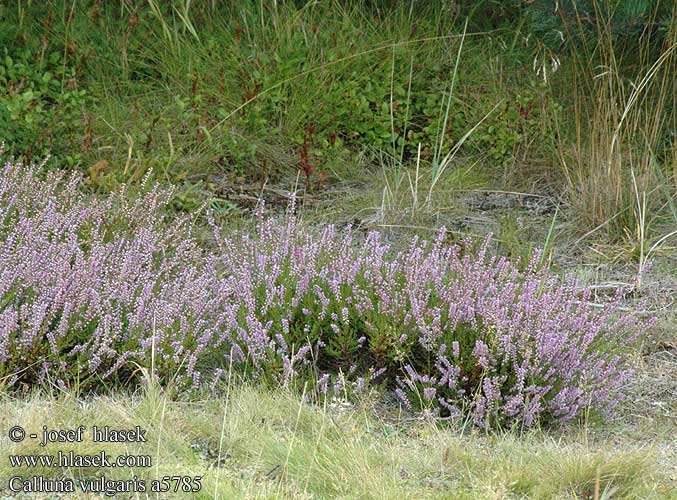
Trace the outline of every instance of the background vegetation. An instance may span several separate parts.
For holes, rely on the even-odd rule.
[[[148,172],[161,181],[182,185],[174,200],[177,209],[192,210],[205,200],[226,214],[244,206],[233,191],[251,191],[257,185],[284,185],[299,172],[308,190],[323,192],[340,182],[361,180],[383,170],[391,206],[400,206],[403,191],[411,195],[403,174],[417,165],[416,189],[478,188],[529,189],[535,185],[567,194],[572,213],[587,231],[601,224],[611,240],[630,239],[632,248],[640,248],[635,228],[642,222],[646,239],[656,217],[666,215],[675,223],[675,39],[674,6],[669,2],[582,1],[492,2],[290,2],[28,1],[0,6],[0,125],[9,150],[31,160],[51,153],[50,166],[82,169],[93,189],[110,190],[122,183],[138,182]],[[649,193],[646,209],[635,199]]]

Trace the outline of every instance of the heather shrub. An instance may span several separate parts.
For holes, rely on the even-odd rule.
[[[413,239],[405,250],[395,251],[376,231],[364,236],[328,225],[318,229],[307,229],[291,212],[281,221],[265,215],[261,204],[256,230],[224,236],[211,220],[216,244],[213,250],[202,249],[190,235],[190,219],[166,219],[164,210],[173,193],[154,187],[135,198],[122,192],[103,199],[87,199],[77,191],[79,178],[53,174],[42,180],[36,168],[6,164],[0,175],[0,379],[5,385],[53,382],[95,386],[103,380],[129,382],[146,366],[159,378],[186,388],[214,385],[232,369],[251,377],[288,385],[312,384],[318,397],[344,397],[375,382],[396,393],[403,405],[448,419],[467,414],[480,426],[569,420],[585,408],[609,414],[613,409],[630,374],[627,358],[636,338],[651,323],[619,310],[614,302],[601,309],[589,307],[590,290],[580,291],[572,278],[559,279],[539,269],[537,252],[525,266],[491,254],[489,238],[480,245],[448,246],[443,229],[432,242]]]
[[[490,237],[474,252],[469,242],[463,247],[444,245],[444,229],[433,243],[414,239],[406,251],[394,253],[375,231],[358,243],[350,230],[342,232],[330,225],[317,232],[305,229],[291,215],[281,224],[261,216],[256,234],[225,238],[216,233],[221,249],[208,264],[220,278],[213,293],[223,293],[223,302],[239,303],[229,316],[234,325],[229,342],[234,363],[250,362],[256,373],[265,373],[284,383],[310,372],[320,372],[316,390],[323,394],[342,394],[349,389],[358,389],[378,377],[394,390],[405,406],[427,409],[440,416],[452,417],[470,413],[477,425],[509,424],[517,420],[531,426],[538,416],[554,422],[574,418],[583,407],[610,413],[621,396],[622,386],[631,374],[626,362],[629,349],[647,324],[632,314],[622,314],[613,303],[602,309],[589,307],[590,290],[579,291],[574,278],[558,279],[538,270],[539,252],[534,253],[524,272],[518,272],[518,265],[490,253]]]
[[[201,303],[191,287],[198,283],[193,262],[197,250],[191,239],[184,239],[186,221],[176,221],[170,225],[162,221],[162,211],[172,193],[155,188],[133,201],[123,192],[103,200],[85,199],[78,189],[79,177],[53,173],[41,180],[37,168],[6,164],[0,174],[0,378],[6,383],[58,382],[62,384],[79,381],[82,386],[100,376],[128,376],[134,361],[144,363],[153,343],[158,346],[158,369],[167,364],[166,346],[185,344],[192,328],[200,328],[199,309]]]

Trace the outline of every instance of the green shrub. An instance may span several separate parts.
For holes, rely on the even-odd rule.
[[[86,132],[85,106],[91,101],[88,92],[79,88],[78,81],[74,70],[64,65],[61,53],[55,51],[48,54],[37,54],[28,49],[21,50],[11,54],[5,46],[0,62],[0,123],[0,131],[11,152],[30,158],[40,157],[49,154],[54,155],[68,164],[78,163],[80,156],[79,150],[88,146],[82,142]]]
[[[642,39],[650,35],[654,40],[653,48],[659,48],[668,34],[670,25],[673,21],[674,3],[667,1],[637,0],[545,0],[536,0],[532,2],[524,2],[524,16],[530,23],[532,30],[552,49],[570,47],[579,50],[584,47],[592,48],[609,35],[620,54],[639,53]]]

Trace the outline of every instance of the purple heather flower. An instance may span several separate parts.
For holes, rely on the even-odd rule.
[[[0,170],[0,360],[11,384],[48,378],[65,382],[85,374],[106,378],[137,364],[155,367],[159,376],[178,380],[188,387],[214,383],[232,368],[246,368],[253,378],[277,379],[282,383],[313,375],[317,365],[345,374],[335,389],[356,380],[359,387],[385,374],[398,380],[396,395],[409,407],[422,393],[427,405],[438,405],[442,415],[453,415],[465,407],[480,426],[492,419],[533,425],[542,414],[559,421],[573,419],[587,407],[609,414],[620,400],[631,372],[628,366],[629,347],[654,322],[619,308],[622,293],[603,308],[590,308],[591,289],[580,288],[573,277],[557,278],[539,269],[540,253],[532,253],[523,272],[513,261],[492,255],[490,236],[474,251],[470,241],[461,246],[446,246],[443,229],[432,243],[415,238],[402,250],[393,249],[376,231],[363,236],[328,225],[315,230],[300,224],[291,211],[283,218],[267,216],[262,202],[257,208],[257,228],[251,233],[224,233],[207,213],[216,243],[212,250],[204,249],[191,234],[191,217],[167,218],[163,212],[173,195],[171,190],[145,186],[145,193],[134,200],[125,191],[91,200],[78,191],[79,177],[60,172],[39,176],[39,168],[7,163]],[[328,394],[330,376],[327,372],[318,380],[318,391]],[[37,353],[44,359],[33,365]]]

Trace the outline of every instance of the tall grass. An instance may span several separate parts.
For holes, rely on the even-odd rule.
[[[216,9],[209,3],[160,2],[149,0],[147,8],[133,8],[121,3],[121,29],[128,32],[124,19],[137,16],[137,23],[127,39],[110,34],[107,28],[86,30],[85,43],[100,42],[106,55],[90,61],[95,87],[108,88],[112,80],[121,83],[114,93],[115,109],[103,110],[105,115],[114,112],[116,116],[102,116],[121,137],[120,160],[124,161],[127,145],[122,134],[126,127],[135,136],[136,156],[148,156],[152,149],[176,146],[179,155],[190,158],[192,172],[206,174],[229,170],[251,177],[291,173],[296,169],[303,137],[309,126],[315,130],[316,141],[310,145],[312,161],[318,169],[345,171],[351,167],[340,161],[343,151],[326,147],[328,142],[368,145],[374,139],[388,143],[381,135],[389,117],[379,116],[379,125],[351,118],[369,75],[372,89],[367,101],[386,99],[390,82],[384,78],[392,71],[387,54],[397,48],[397,62],[415,60],[429,66],[430,60],[446,50],[443,37],[435,37],[440,19],[412,10],[409,2],[388,10],[370,9],[366,13],[359,2],[298,3],[258,2],[220,2]],[[119,62],[129,60],[130,69],[120,79]],[[138,77],[143,75],[145,92],[135,92]],[[145,130],[139,130],[138,107],[144,116]],[[407,38],[412,23],[417,25],[416,38]],[[172,177],[181,176],[180,165],[173,165]],[[98,65],[104,58],[113,64]],[[130,93],[141,94],[131,100]],[[395,78],[404,81],[398,71]]]
[[[572,66],[572,85],[564,91],[571,91],[573,102],[573,141],[560,129],[557,134],[559,160],[575,215],[589,234],[600,230],[613,240],[628,240],[641,254],[647,245],[648,227],[662,210],[671,205],[677,185],[674,181],[675,161],[675,75],[677,70],[676,43],[677,25],[673,23],[663,45],[658,53],[652,50],[651,19],[639,41],[640,49],[634,62],[619,50],[612,36],[610,19],[600,13],[597,23],[596,44],[577,48],[569,54]]]

